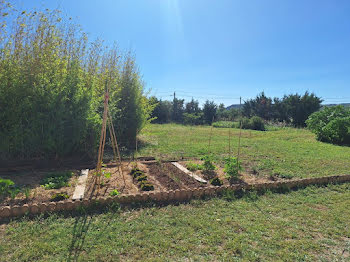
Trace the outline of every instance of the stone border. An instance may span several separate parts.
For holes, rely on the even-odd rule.
[[[47,213],[61,211],[67,211],[74,210],[80,207],[87,207],[95,205],[107,205],[114,202],[125,205],[135,203],[143,203],[152,201],[161,203],[178,202],[187,201],[193,198],[210,197],[218,195],[227,190],[235,191],[242,190],[255,190],[278,189],[287,189],[305,187],[309,185],[325,185],[331,183],[339,183],[350,182],[350,175],[341,175],[337,176],[333,176],[314,178],[299,179],[295,180],[260,183],[213,187],[209,187],[164,191],[150,192],[146,192],[134,194],[123,194],[113,197],[103,197],[91,200],[87,199],[77,200],[76,201],[68,200],[56,202],[47,202],[35,204],[25,204],[21,206],[16,205],[12,206],[6,206],[0,207],[0,219],[22,216],[26,214],[32,214]]]

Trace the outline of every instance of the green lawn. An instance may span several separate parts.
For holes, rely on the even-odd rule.
[[[223,198],[207,200],[194,200],[188,204],[172,205],[164,207],[150,207],[146,208],[72,217],[61,214],[54,214],[46,218],[40,217],[32,219],[24,218],[0,226],[0,261],[64,261],[68,260],[91,261],[226,261],[242,260],[251,261],[350,261],[350,183],[319,188],[311,187],[284,194],[276,194],[268,193],[259,197],[252,194],[239,199],[227,200]]]
[[[305,129],[286,128],[282,128],[272,131],[258,131],[242,130],[241,149],[242,161],[245,167],[249,167],[258,170],[260,174],[265,175],[275,174],[280,176],[297,177],[311,177],[331,175],[350,174],[350,147],[343,147],[316,141],[315,136],[309,131]],[[144,140],[144,146],[140,151],[140,155],[152,155],[160,158],[177,159],[181,157],[198,158],[208,153],[208,143],[211,131],[211,127],[207,126],[201,126],[195,127],[171,124],[161,125],[157,125],[153,124],[146,128],[140,137]],[[229,129],[225,128],[213,128],[210,151],[219,159],[228,154],[228,139]],[[233,153],[237,154],[239,129],[231,129],[232,133],[231,145],[233,145]]]

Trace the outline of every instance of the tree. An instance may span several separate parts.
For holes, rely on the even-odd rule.
[[[152,122],[154,123],[158,123],[162,124],[163,123],[167,123],[171,121],[171,114],[172,106],[171,102],[167,101],[158,100],[156,97],[151,97],[150,99],[150,103],[154,104],[155,106],[151,116],[153,118]]]
[[[192,97],[192,100],[190,102],[186,103],[185,108],[185,112],[189,114],[193,114],[194,113],[196,114],[201,112],[200,107],[199,109],[199,104],[197,100],[194,100]]]
[[[227,120],[229,117],[229,112],[225,107],[223,103],[221,103],[217,109],[217,116],[218,120]]]
[[[206,100],[206,101],[203,107],[203,115],[205,123],[211,125],[214,119],[216,118],[217,106],[213,101]]]
[[[135,61],[133,57],[129,56],[124,63],[119,84],[120,88],[121,88],[119,96],[120,98],[116,104],[118,112],[113,119],[115,128],[119,139],[119,143],[122,145],[133,149],[135,146],[137,134],[141,131],[142,127],[147,123],[147,114],[150,114],[152,110],[148,112],[144,105],[150,103],[143,95],[143,84],[141,80],[137,69],[135,65]]]
[[[172,121],[173,121],[177,123],[182,123],[183,119],[184,105],[184,99],[178,99],[174,97],[172,105]]]
[[[311,114],[317,111],[321,108],[321,102],[324,101],[312,93],[305,92],[303,96],[296,94],[283,97],[283,103],[285,104],[288,116],[291,119],[294,126],[300,126],[298,127],[306,126],[305,122]]]
[[[243,106],[243,114],[247,117],[258,116],[266,120],[270,120],[272,113],[272,99],[266,96],[264,92],[261,92],[255,99],[247,100]]]

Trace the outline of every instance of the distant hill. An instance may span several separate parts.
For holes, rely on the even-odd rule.
[[[324,104],[321,106],[325,106],[329,107],[333,106],[342,105],[346,107],[350,107],[350,103],[342,103],[338,104]],[[225,108],[228,110],[230,110],[232,108],[238,109],[243,106],[243,104],[241,105],[237,104],[233,104]]]
[[[244,105],[242,104],[243,105],[238,104],[235,104],[231,105],[225,108],[228,110],[230,110],[232,108],[238,109],[242,107]]]
[[[331,107],[332,106],[343,105],[345,107],[350,107],[350,103],[341,103],[339,104],[324,104],[323,106]]]

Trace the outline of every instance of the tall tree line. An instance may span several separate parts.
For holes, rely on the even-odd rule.
[[[56,158],[83,153],[93,156],[96,151],[102,119],[104,95],[107,84],[110,89],[110,109],[119,141],[122,145],[131,147],[135,141],[136,135],[148,121],[152,108],[144,93],[144,85],[133,55],[129,52],[120,51],[116,46],[106,47],[101,40],[91,42],[81,28],[68,19],[58,10],[47,10],[42,12],[26,10],[20,11],[14,9],[7,1],[0,0],[0,145],[0,159],[45,158]],[[12,26],[5,23],[10,20],[15,21]]]

